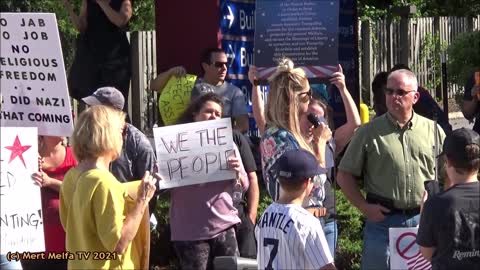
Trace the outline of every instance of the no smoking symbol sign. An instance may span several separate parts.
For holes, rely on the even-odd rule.
[[[418,256],[420,252],[418,245],[416,243],[416,234],[412,232],[408,232],[401,234],[398,238],[395,246],[398,254],[403,258],[407,260],[411,259]]]

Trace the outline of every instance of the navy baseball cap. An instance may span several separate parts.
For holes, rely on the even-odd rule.
[[[125,99],[123,95],[120,91],[113,87],[103,87],[98,89],[91,95],[82,99],[86,104],[90,106],[99,105],[104,105],[113,107],[119,110],[123,110],[124,105],[125,103]]]
[[[457,161],[465,161],[467,162],[473,159],[480,158],[480,156],[468,156],[465,150],[466,146],[474,144],[480,146],[480,135],[476,132],[470,129],[461,128],[453,131],[445,138],[441,155],[446,155],[449,159]]]
[[[325,170],[320,167],[319,163],[314,155],[308,151],[301,149],[297,149],[293,150],[290,150],[284,153],[276,162],[272,168],[276,171],[276,175],[285,179],[290,180],[303,180],[307,178],[313,177],[320,174],[325,173]]]

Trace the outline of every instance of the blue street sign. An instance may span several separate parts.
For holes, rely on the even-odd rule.
[[[221,19],[220,28],[222,35],[233,35],[238,36],[253,37],[254,30],[255,26],[255,4],[254,0],[249,3],[226,1],[221,1],[220,12]]]

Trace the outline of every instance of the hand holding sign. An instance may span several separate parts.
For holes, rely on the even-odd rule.
[[[228,168],[233,170],[237,173],[240,173],[241,169],[241,164],[239,159],[236,154],[236,151],[232,151],[230,155],[227,159]]]
[[[230,154],[234,151],[231,121],[228,117],[223,119],[197,122],[186,124],[158,128],[154,128],[154,136],[157,154],[158,166],[158,170],[163,179],[159,184],[160,189],[224,180],[235,179],[235,174],[230,168],[238,169],[239,165],[239,160]]]
[[[160,96],[159,103],[159,110],[165,125],[171,125],[175,123],[178,118],[183,112],[190,102],[191,91],[193,87],[196,80],[196,76],[188,74],[182,77],[178,77],[172,76],[165,87]],[[181,67],[174,67],[177,68],[173,71],[178,75],[184,74],[185,70]]]
[[[184,67],[182,66],[177,66],[173,67],[168,71],[170,75],[179,78],[184,77],[186,75],[186,71]]]

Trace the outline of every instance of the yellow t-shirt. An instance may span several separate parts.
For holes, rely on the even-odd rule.
[[[125,202],[127,195],[125,187],[109,172],[97,169],[81,172],[76,168],[72,168],[65,176],[60,192],[60,216],[61,222],[66,232],[66,250],[74,254],[74,260],[68,260],[68,269],[132,269],[139,268],[139,259],[132,255],[132,245],[130,244],[123,255],[115,254],[114,250],[120,238],[126,212]]]

